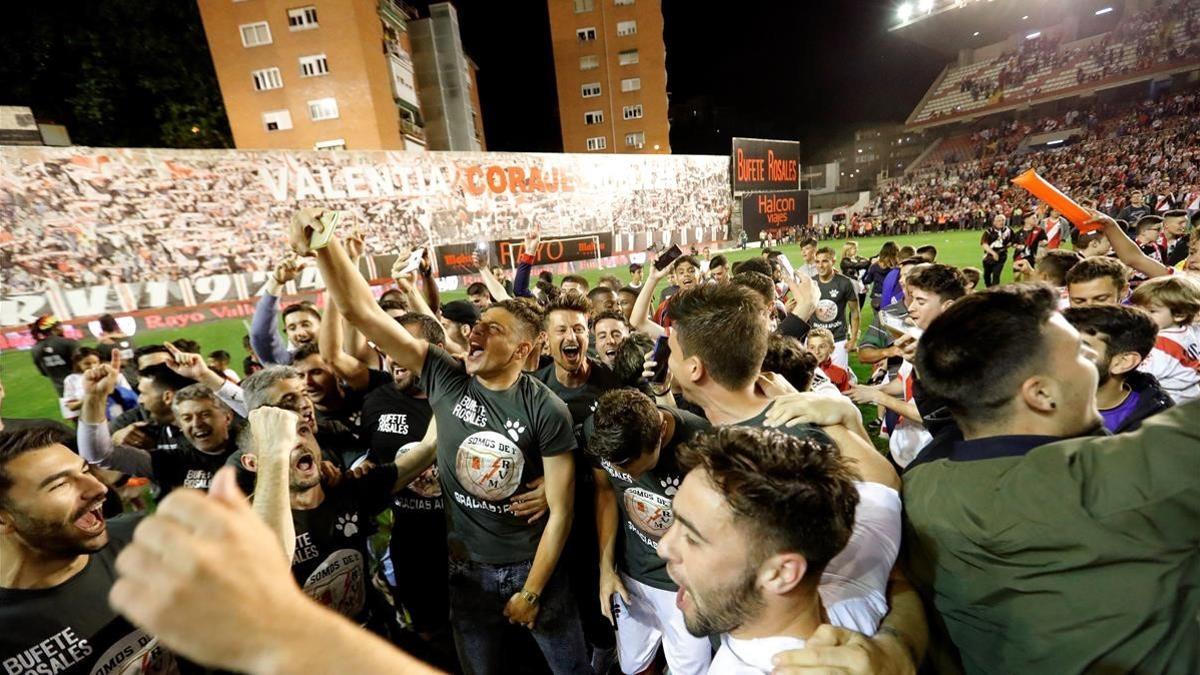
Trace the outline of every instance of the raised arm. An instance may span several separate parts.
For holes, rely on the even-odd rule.
[[[630,326],[634,329],[642,332],[655,339],[666,334],[664,329],[650,318],[649,313],[654,300],[655,288],[662,279],[669,275],[673,265],[664,270],[659,270],[654,265],[650,265],[646,280],[639,293],[630,316]]]
[[[282,286],[296,277],[302,266],[294,258],[288,257],[278,263],[264,288],[264,293],[257,305],[251,322],[250,333],[251,345],[259,359],[264,365],[279,364],[290,364],[291,356],[284,343],[277,328],[279,312],[278,302]]]
[[[257,465],[253,509],[278,537],[288,559],[292,558],[295,546],[295,529],[290,507],[289,490],[289,476],[292,450],[300,443],[297,431],[301,419],[294,412],[269,406],[264,406],[250,412],[250,429]]]
[[[318,344],[321,357],[327,363],[337,376],[353,389],[357,391],[365,389],[369,383],[370,375],[368,365],[344,351],[342,317],[335,300],[330,296],[327,301],[319,333]]]
[[[1151,278],[1169,275],[1172,271],[1167,266],[1143,253],[1138,245],[1125,234],[1115,220],[1095,210],[1091,210],[1094,219],[1088,224],[1102,225],[1106,237],[1119,259],[1127,265]]]
[[[82,406],[77,433],[77,440],[80,454],[88,463],[134,475],[150,477],[153,473],[150,451],[126,445],[114,446],[109,433],[105,411],[108,396],[112,393],[120,376],[121,359],[119,350],[112,350],[109,364],[100,364],[83,374],[83,393]]]
[[[240,386],[225,379],[221,374],[207,366],[203,358],[198,354],[184,353],[169,342],[163,342],[170,355],[165,364],[176,373],[205,385],[239,417],[245,418],[247,414],[243,392]]]
[[[347,255],[340,242],[335,239],[326,247],[316,252],[316,258],[329,293],[345,317],[399,365],[419,375],[423,367],[429,343],[414,338],[379,307],[371,293],[368,285]],[[322,211],[318,209],[303,209],[293,217],[290,230],[290,240],[294,251],[301,255],[313,255],[309,245],[309,238]]]
[[[518,263],[513,281],[513,294],[517,297],[533,297],[529,285],[532,269],[540,243],[540,226],[534,224],[527,233],[522,245],[522,249],[518,257]]]
[[[485,263],[475,254],[474,259],[482,281],[495,301],[499,302],[511,299],[511,298],[501,283],[495,277]]]
[[[435,315],[440,309],[440,291],[433,276],[432,269],[432,265],[430,261],[431,251],[428,245],[425,249],[424,256],[418,269],[418,273],[427,305]]]

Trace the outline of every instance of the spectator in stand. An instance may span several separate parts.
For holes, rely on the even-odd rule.
[[[1139,218],[1135,226],[1135,242],[1146,256],[1160,263],[1165,263],[1165,249],[1159,244],[1163,234],[1163,217],[1155,215],[1147,215]],[[1136,270],[1134,277],[1144,281],[1145,276]]]
[[[1157,327],[1146,312],[1135,307],[1104,305],[1094,305],[1065,309],[1062,314],[1080,334],[1084,343],[1092,350],[1099,375],[1096,402],[1105,427],[1109,432],[1116,433],[1137,430],[1145,419],[1174,405],[1173,400],[1160,386],[1154,376],[1138,369],[1154,347]]]
[[[1142,370],[1152,374],[1178,405],[1200,397],[1200,324],[1195,323],[1200,311],[1200,281],[1183,275],[1153,278],[1140,285],[1130,297],[1130,303],[1147,310],[1158,328],[1158,333],[1154,348],[1141,366]]]
[[[1119,220],[1123,220],[1129,223],[1134,223],[1144,216],[1152,213],[1151,209],[1144,201],[1144,194],[1139,190],[1134,190],[1130,195],[1130,199],[1129,204],[1122,209],[1115,217]]]
[[[1188,213],[1184,210],[1178,209],[1168,211],[1163,214],[1163,232],[1158,244],[1159,248],[1164,254],[1164,264],[1170,267],[1174,267],[1184,261],[1188,256],[1189,235],[1188,230]]]

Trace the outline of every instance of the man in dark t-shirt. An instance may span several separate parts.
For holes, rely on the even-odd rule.
[[[658,556],[658,542],[673,522],[672,500],[684,475],[676,460],[676,448],[711,426],[703,419],[684,411],[656,406],[649,397],[631,388],[605,393],[585,428],[587,449],[592,458],[597,489],[597,512],[602,514],[598,537],[600,556],[600,595],[608,600],[606,615],[615,624],[621,673],[643,673],[653,661],[659,645],[663,642],[668,666],[673,673],[704,673],[708,668],[712,652],[709,640],[689,635],[674,600],[679,589],[666,572],[666,561]]]
[[[510,622],[528,627],[554,672],[590,674],[578,612],[558,560],[571,525],[573,455],[576,444],[567,407],[544,384],[521,371],[545,322],[535,309],[521,301],[504,301],[490,306],[471,330],[465,362],[458,362],[445,351],[409,334],[375,303],[368,286],[338,241],[314,252],[329,292],[348,320],[397,364],[420,377],[434,412],[437,427],[436,458],[449,524],[451,619],[460,661],[468,673],[497,673],[503,660],[503,627]],[[519,488],[543,475],[549,514],[533,523],[512,514],[512,498]],[[308,244],[320,210],[304,209],[292,221],[290,239],[297,254],[311,254]],[[433,458],[411,452],[398,463],[422,472]]]
[[[64,439],[53,427],[33,427],[0,433],[0,471],[7,479],[0,491],[0,517],[6,526],[0,533],[0,631],[0,673],[63,673],[67,674],[155,672],[179,673],[183,664],[157,645],[157,640],[129,623],[109,606],[108,595],[116,579],[115,558],[130,541],[138,519],[122,517],[106,523],[101,508],[107,490],[81,458],[61,443]]]
[[[62,397],[64,380],[73,371],[72,356],[78,345],[77,341],[64,337],[61,323],[51,314],[38,318],[32,327],[35,336],[39,340],[31,351],[33,360],[38,372],[49,379],[53,385],[58,396]]]
[[[811,318],[812,327],[828,328],[833,334],[836,345],[832,356],[833,362],[843,368],[849,368],[849,352],[857,350],[857,340],[860,317],[860,311],[856,291],[853,284],[849,278],[835,271],[834,262],[835,254],[831,248],[823,247],[816,252],[816,265],[818,273],[816,280],[820,293],[820,300]]]

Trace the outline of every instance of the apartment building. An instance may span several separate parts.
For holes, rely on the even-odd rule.
[[[564,152],[670,153],[666,61],[661,0],[548,0],[563,146]]]

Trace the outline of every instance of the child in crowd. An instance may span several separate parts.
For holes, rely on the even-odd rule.
[[[1178,405],[1200,397],[1200,324],[1195,323],[1200,310],[1200,280],[1182,274],[1152,279],[1141,284],[1131,296],[1131,303],[1148,311],[1159,328],[1155,346],[1140,368],[1155,376],[1161,386]]]
[[[854,376],[850,370],[833,363],[831,358],[834,350],[835,341],[832,333],[829,329],[816,327],[810,330],[807,339],[807,349],[816,358],[821,369],[840,392],[847,392],[855,382]]]

